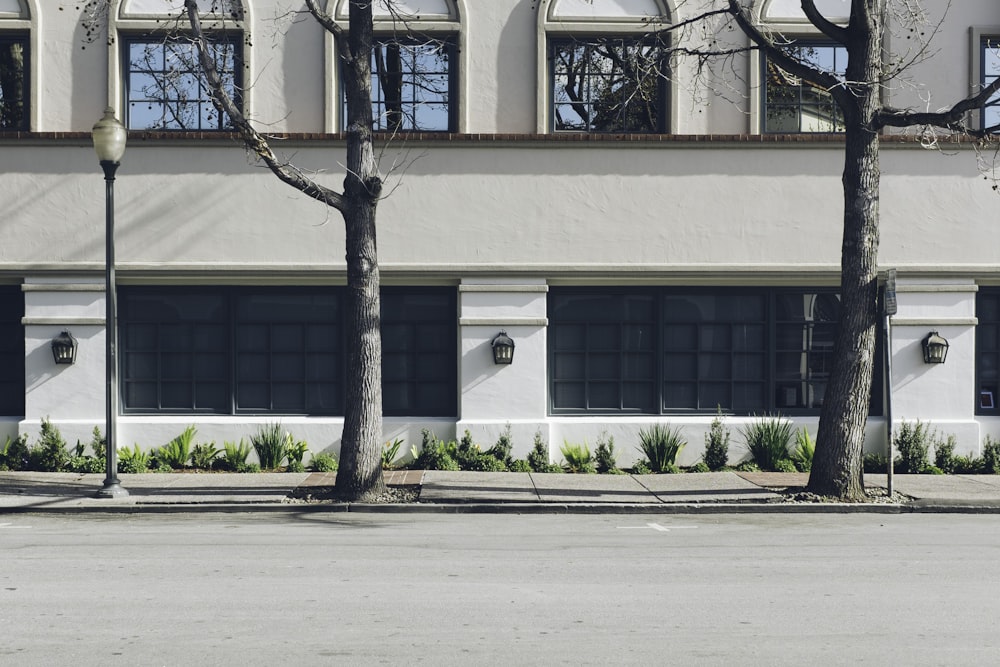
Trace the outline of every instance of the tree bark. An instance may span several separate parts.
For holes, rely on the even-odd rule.
[[[808,486],[811,492],[855,502],[865,497],[862,459],[866,424],[869,411],[877,324],[877,272],[879,233],[879,134],[875,120],[880,110],[881,50],[883,11],[880,0],[854,0],[847,38],[848,62],[845,87],[849,93],[845,107],[845,163],[843,175],[844,219],[841,259],[841,315],[834,350],[834,361],[821,410],[816,451]]]
[[[345,416],[341,444],[341,457],[336,482],[336,493],[340,499],[352,501],[370,501],[385,493],[386,489],[381,468],[382,406],[381,382],[380,280],[376,246],[376,210],[382,187],[372,143],[371,60],[373,36],[371,3],[360,0],[351,0],[348,35],[348,53],[344,63],[345,91],[347,102],[347,173],[344,183],[345,206],[342,210],[346,232],[346,258],[348,278],[348,297],[346,338],[348,358]]]

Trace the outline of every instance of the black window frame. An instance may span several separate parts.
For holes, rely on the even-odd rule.
[[[997,70],[991,77],[987,73],[987,50],[993,50],[996,58],[1000,62],[1000,36],[994,35],[981,37],[979,54],[980,62],[980,80],[978,84],[983,88],[989,86],[1000,74],[1000,65],[998,65]],[[1000,94],[996,94],[980,108],[980,120],[982,129],[996,126],[1000,127]],[[988,114],[994,114],[993,123],[987,118]]]
[[[829,318],[813,321],[782,318],[778,307],[783,296],[837,295],[838,289],[827,287],[761,287],[731,288],[638,286],[617,288],[609,287],[551,286],[548,304],[548,398],[550,415],[659,415],[714,414],[719,407],[729,414],[748,415],[779,412],[790,416],[818,416],[821,396],[826,387],[836,329]],[[759,297],[763,309],[760,316],[731,314],[724,318],[699,322],[668,317],[666,303],[672,298],[702,297],[731,300],[735,304]],[[585,334],[579,329],[608,321],[607,311],[596,304],[602,299],[611,310],[630,299],[644,299],[649,301],[651,316],[621,323],[620,340],[645,341],[631,349],[593,346],[589,331]],[[620,382],[618,407],[594,406],[590,399],[590,384]],[[563,297],[599,300],[585,309],[605,313],[596,317],[585,314],[579,319],[565,318],[558,312]],[[779,355],[793,353],[809,367],[806,378],[780,373]],[[733,408],[732,401],[738,387],[761,386],[761,401],[750,407]],[[784,339],[813,335],[819,326],[823,347],[780,347],[782,327],[788,328]],[[870,416],[879,416],[883,411],[881,365],[877,363],[872,383]],[[718,401],[700,402],[702,386],[729,384],[730,406]],[[675,386],[694,383],[695,403],[681,406],[668,400]],[[805,407],[787,406],[777,399],[779,389],[790,390],[794,384],[804,388],[794,402],[801,400]],[[735,328],[749,325],[758,329],[747,340],[760,340],[757,344],[733,344]],[[604,375],[591,376],[589,353],[603,356]],[[703,346],[706,335],[719,337],[731,342],[712,349]],[[738,371],[741,363],[756,355],[744,366],[762,369],[762,378],[748,371]],[[570,392],[584,400],[576,405],[559,402]],[[713,355],[727,369],[721,373],[709,369]],[[670,329],[676,325],[688,328],[689,343],[683,348],[684,331]],[[611,361],[616,353],[621,358],[616,377]],[[635,390],[640,384],[651,388],[647,397]],[[876,359],[881,359],[881,334],[876,347]],[[694,330],[699,326],[706,328],[702,333]]]
[[[25,311],[23,288],[19,285],[0,285],[0,368],[3,372],[0,376],[0,415],[11,417],[23,417],[25,413],[25,395],[26,389],[25,366],[25,328],[23,322]]]
[[[371,61],[372,120],[372,131],[399,133],[457,133],[458,119],[458,73],[459,65],[457,36],[453,34],[420,33],[420,36],[375,33]],[[440,49],[443,53],[443,62],[447,62],[447,71],[418,72],[412,71],[401,71],[400,76],[411,80],[400,83],[401,95],[396,123],[391,121],[385,89],[380,83],[380,71],[382,67],[378,61],[380,49],[390,44],[396,44],[402,48],[427,47]],[[402,89],[408,85],[413,90],[421,86],[412,82],[420,76],[431,77],[443,77],[448,82],[444,102],[418,100],[416,94],[410,95],[410,99],[402,99]],[[416,120],[420,117],[419,108],[443,105],[447,107],[444,113],[447,119],[446,127],[417,127]],[[346,131],[347,107],[346,92],[341,78],[340,92],[341,126]]]
[[[200,414],[231,415],[343,416],[348,356],[343,334],[346,318],[346,288],[329,286],[287,287],[205,286],[123,286],[119,288],[119,369],[122,415]],[[414,388],[406,405],[396,405],[384,391],[383,412],[384,416],[453,417],[457,415],[458,354],[457,349],[457,295],[454,287],[382,287],[383,303],[414,301],[405,317],[383,309],[383,326],[409,322],[433,339],[430,343],[409,337],[406,350],[398,350],[383,336],[383,377],[400,378],[397,369],[386,370],[386,359],[405,365],[407,374],[401,380]],[[202,317],[181,313],[182,307],[157,308],[156,301],[200,300]],[[183,395],[186,381],[191,399],[186,406],[163,400],[168,388],[175,395]],[[289,391],[302,394],[301,407],[287,405]],[[443,321],[418,316],[421,311],[448,318]],[[437,393],[421,383],[430,375]],[[214,398],[199,404],[199,390]],[[262,304],[270,301],[278,307],[262,311]],[[223,383],[225,400],[219,400],[219,383]],[[276,312],[282,308],[293,312],[287,317]],[[299,374],[287,372],[293,365]],[[292,302],[299,303],[297,316]],[[220,367],[219,353],[225,356]]]
[[[193,51],[194,47],[190,37],[179,35],[150,34],[127,34],[122,40],[122,73],[125,116],[124,123],[128,129],[136,131],[195,132],[228,132],[233,130],[232,122],[225,113],[215,107],[206,81],[197,60],[193,60],[191,66],[177,72],[178,76],[197,81],[198,95],[195,100],[174,99],[158,100],[149,96],[143,97],[133,96],[134,79],[143,76],[155,79],[157,74],[163,74],[174,70],[134,69],[131,55],[133,46],[138,45],[167,47],[173,44],[187,45]],[[242,31],[224,30],[206,33],[210,44],[227,43],[232,52],[232,70],[220,72],[224,82],[231,76],[231,97],[238,108],[243,106],[243,48],[244,40]],[[194,127],[162,121],[168,108],[177,104],[198,105],[197,122]],[[132,113],[136,104],[149,106],[162,105],[164,112],[161,116],[161,122],[155,125],[138,124]],[[162,56],[165,69],[167,57],[165,52]],[[196,58],[193,54],[185,57]]]
[[[18,32],[0,32],[0,53],[8,54],[14,46],[18,45],[22,47],[20,82],[13,82],[19,90],[20,102],[19,119],[15,122],[8,122],[8,113],[3,94],[3,89],[7,86],[0,76],[0,119],[0,131],[30,131],[31,103],[31,63],[30,34]]]
[[[777,64],[773,65],[777,72],[772,72],[772,64],[762,50],[760,57],[762,85],[760,90],[761,100],[761,131],[766,134],[841,134],[845,131],[843,113],[830,93],[801,80],[796,84],[787,84],[782,87],[795,91],[794,101],[781,104],[771,101],[771,88],[772,76],[788,76]],[[795,39],[791,45],[782,47],[784,51],[798,51],[818,48],[834,50],[834,63],[838,62],[838,51],[842,54],[844,68],[846,71],[847,59],[846,46],[827,40],[811,38]],[[802,130],[803,108],[820,108],[825,106],[832,109],[832,122],[834,130]],[[783,128],[771,128],[769,121],[772,107],[778,106],[795,110],[798,129],[793,131]],[[804,97],[809,93],[826,100],[821,104],[817,102],[805,102]],[[836,75],[844,76],[842,72],[835,68]]]
[[[1000,349],[1000,287],[981,287],[976,294],[976,310],[975,385],[976,389],[975,404],[975,414],[982,416],[1000,416]]]
[[[634,134],[657,134],[669,132],[669,100],[670,90],[667,75],[669,68],[666,45],[656,37],[608,34],[575,36],[554,34],[548,36],[547,43],[549,106],[548,110],[550,130],[554,133]],[[656,114],[655,122],[650,126],[629,125],[627,120],[619,126],[600,128],[590,113],[585,119],[578,110],[574,112],[582,119],[583,127],[560,127],[559,107],[572,107],[579,104],[592,109],[596,104],[589,89],[583,99],[563,101],[557,91],[562,70],[559,61],[559,51],[569,45],[580,46],[588,50],[602,46],[608,42],[614,42],[621,47],[648,47],[658,51],[650,60],[655,62],[653,74],[656,98],[651,105]],[[588,80],[604,77],[604,73],[582,73]],[[563,90],[570,86],[568,81]]]

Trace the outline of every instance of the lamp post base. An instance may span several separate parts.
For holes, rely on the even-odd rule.
[[[123,498],[129,496],[129,492],[121,486],[119,480],[115,479],[106,479],[102,488],[96,492],[96,498]]]

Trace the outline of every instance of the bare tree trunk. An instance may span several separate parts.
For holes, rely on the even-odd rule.
[[[821,411],[816,450],[808,487],[813,493],[860,501],[865,497],[862,460],[866,424],[869,411],[877,324],[877,272],[879,233],[879,135],[875,120],[880,109],[880,75],[883,8],[880,0],[856,0],[853,5],[847,45],[849,60],[845,84],[848,91],[845,107],[844,227],[841,260],[841,315],[834,351],[834,362]]]
[[[345,89],[347,101],[347,173],[344,183],[345,206],[342,210],[346,231],[346,255],[348,278],[348,305],[346,337],[348,360],[345,417],[341,446],[341,459],[336,481],[336,493],[341,499],[355,501],[372,500],[386,491],[381,468],[382,406],[381,382],[380,282],[376,248],[376,209],[382,186],[372,145],[371,60],[373,34],[371,3],[351,0],[348,38],[349,54],[345,64]]]

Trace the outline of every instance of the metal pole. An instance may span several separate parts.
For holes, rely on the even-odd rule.
[[[115,498],[129,496],[128,491],[122,487],[117,475],[117,441],[116,426],[118,407],[117,368],[116,356],[117,338],[115,264],[114,239],[114,186],[115,174],[120,163],[105,160],[99,161],[105,174],[106,190],[106,247],[105,270],[106,332],[106,455],[105,467],[106,477],[103,487],[97,492],[97,496],[103,498]]]
[[[884,353],[885,411],[887,450],[887,492],[890,498],[894,495],[894,460],[892,425],[892,355],[891,324],[890,315],[886,314],[884,318]]]

